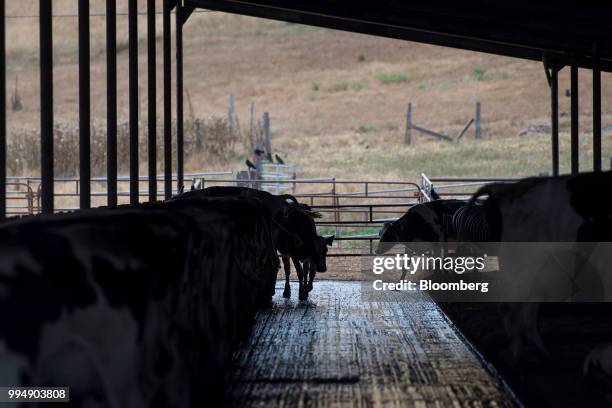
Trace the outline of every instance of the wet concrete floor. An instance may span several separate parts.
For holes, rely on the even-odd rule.
[[[373,302],[361,298],[361,282],[331,281],[317,281],[308,301],[297,302],[297,282],[292,282],[292,300],[282,299],[283,282],[278,281],[272,308],[260,312],[251,336],[237,352],[228,378],[227,401],[229,406],[302,407],[362,407],[379,406],[400,407],[495,406],[508,407],[517,405],[504,387],[484,366],[479,358],[455,331],[435,304],[423,295],[403,292],[393,294],[394,300]]]

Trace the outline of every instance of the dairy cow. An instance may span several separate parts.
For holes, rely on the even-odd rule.
[[[162,406],[179,407],[198,406],[222,399],[223,373],[233,349],[249,331],[257,307],[269,300],[279,265],[271,240],[270,219],[259,203],[233,199],[217,200],[188,200],[172,203],[131,206],[110,210],[96,209],[70,214],[31,217],[4,223],[0,228],[0,357],[3,362],[0,372],[0,383],[4,386],[71,386],[71,402],[76,406],[138,407]]]
[[[612,241],[612,194],[609,188],[612,184],[612,172],[588,173],[573,176],[528,178],[515,183],[496,183],[487,185],[478,190],[472,198],[470,205],[484,198],[483,207],[490,236],[495,240],[503,242],[547,242],[564,243]],[[524,247],[509,245],[502,246],[499,255],[500,268],[512,277],[514,284],[505,290],[528,296],[525,303],[503,305],[505,312],[504,323],[511,342],[511,348],[516,358],[523,358],[526,350],[535,348],[543,357],[548,355],[537,328],[538,304],[532,301],[550,292],[571,294],[576,290],[575,283],[582,277],[575,275],[577,266],[582,269],[586,262],[601,263],[608,268],[612,260],[609,253],[605,254],[594,244],[590,259],[581,259],[577,244],[575,249],[552,253],[545,251],[530,251],[529,257],[525,256]],[[606,292],[612,287],[612,276],[606,274],[597,277]],[[612,293],[603,293],[608,299]],[[540,265],[535,271],[533,265]],[[545,281],[545,286],[539,283]]]
[[[173,198],[174,201],[192,197],[243,197],[260,201],[266,209],[273,222],[273,241],[282,258],[285,272],[285,285],[283,296],[288,299],[291,293],[289,281],[291,261],[293,262],[299,281],[299,299],[304,300],[308,297],[308,293],[311,289],[316,272],[326,272],[326,261],[327,247],[332,244],[334,237],[325,238],[317,235],[313,218],[318,218],[319,214],[314,212],[306,205],[298,202],[293,196],[286,194],[277,196],[265,191],[245,187],[223,186],[215,186],[199,190],[194,188],[190,191]],[[306,271],[302,265],[307,261],[308,266]]]
[[[453,240],[456,238],[450,221],[455,211],[467,203],[461,200],[434,200],[434,201],[418,204],[410,208],[404,215],[394,222],[385,223],[379,234],[380,238],[376,251],[377,254],[382,254],[387,252],[392,248],[392,243],[403,242],[443,242],[447,240]]]

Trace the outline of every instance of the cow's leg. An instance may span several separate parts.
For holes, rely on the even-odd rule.
[[[314,278],[316,274],[316,268],[313,262],[309,260],[307,262],[309,273],[308,279],[307,290],[308,292],[312,291]]]
[[[283,264],[285,275],[285,285],[283,293],[283,297],[286,298],[290,298],[291,296],[290,279],[289,281],[291,269],[290,258],[287,256],[282,255],[284,256],[281,256]]]
[[[299,284],[299,300],[306,300],[308,296],[308,293],[306,289],[306,280],[307,278],[302,266],[297,258],[292,258],[294,266],[296,270],[298,276]]]
[[[515,359],[530,362],[540,362],[549,360],[550,356],[542,340],[538,326],[539,303],[528,303],[518,304],[510,303],[503,308],[506,310],[504,318],[504,325],[509,337],[511,353]]]

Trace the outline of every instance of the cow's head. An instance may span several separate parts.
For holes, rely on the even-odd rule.
[[[393,243],[398,242],[399,238],[400,239],[397,226],[392,222],[385,222],[383,226],[379,232],[379,243],[375,251],[377,255],[378,254],[383,254],[389,251],[393,247]]]
[[[381,230],[379,234],[380,236],[379,243],[376,250],[376,254],[384,254],[392,249],[394,243],[419,242],[435,242],[439,241],[439,236],[432,227],[419,213],[409,212],[400,219],[392,223],[386,223]]]
[[[314,261],[317,272],[326,272],[326,258],[328,250],[328,246],[331,246],[335,237],[333,234],[332,236],[328,237],[317,236],[315,240],[314,247],[313,261]]]

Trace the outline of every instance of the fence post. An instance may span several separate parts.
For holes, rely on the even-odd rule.
[[[476,102],[476,113],[475,118],[476,116],[475,122],[476,120],[475,129],[475,138],[480,140],[481,136],[481,106],[480,102]]]
[[[228,123],[229,133],[230,137],[233,137],[234,131],[234,93],[232,92],[231,91],[228,97]]]
[[[407,114],[406,119],[405,142],[406,146],[411,144],[411,134],[412,122],[411,118],[412,108],[411,103],[408,103]]]
[[[263,117],[263,123],[264,139],[265,149],[268,154],[271,154],[272,152],[270,140],[270,119],[269,114],[268,112],[264,112]]]

